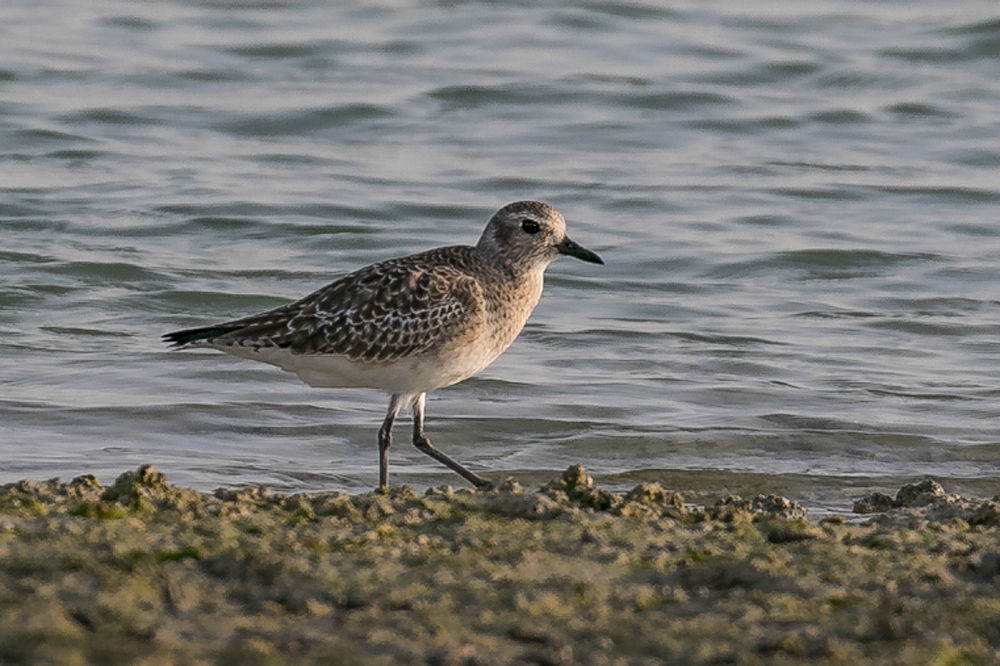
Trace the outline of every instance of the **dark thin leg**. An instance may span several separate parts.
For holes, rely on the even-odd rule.
[[[456,472],[476,487],[484,487],[490,485],[490,482],[467,469],[459,463],[434,447],[424,433],[424,416],[425,394],[421,393],[416,399],[413,406],[413,442],[416,448]]]
[[[391,396],[387,413],[384,421],[378,432],[379,462],[379,489],[385,489],[388,487],[388,451],[391,444],[393,423],[402,405],[399,393]]]

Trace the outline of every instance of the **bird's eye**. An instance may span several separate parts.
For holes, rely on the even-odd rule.
[[[540,226],[538,222],[534,220],[530,219],[525,219],[521,221],[521,227],[523,231],[529,234],[534,234],[540,232]]]

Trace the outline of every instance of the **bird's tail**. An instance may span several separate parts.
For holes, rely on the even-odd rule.
[[[178,348],[199,341],[206,341],[221,336],[239,329],[241,326],[227,325],[217,325],[213,326],[183,330],[165,334],[161,338],[173,348]]]

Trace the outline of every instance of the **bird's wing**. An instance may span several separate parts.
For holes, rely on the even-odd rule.
[[[178,345],[194,342],[215,346],[274,347],[287,349],[294,354],[342,354],[353,360],[372,362],[390,362],[431,350],[443,341],[482,324],[484,311],[482,290],[474,278],[452,266],[420,261],[415,256],[378,263],[347,275],[291,304],[260,314],[210,327],[171,334],[167,339]]]

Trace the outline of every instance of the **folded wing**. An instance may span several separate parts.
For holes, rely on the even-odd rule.
[[[342,355],[354,361],[385,363],[433,351],[442,342],[483,325],[484,311],[482,291],[475,280],[454,267],[419,260],[420,254],[373,265],[346,276],[288,305],[260,314],[212,326],[167,334],[163,338],[175,346],[194,345],[216,347],[281,348],[298,355]]]

